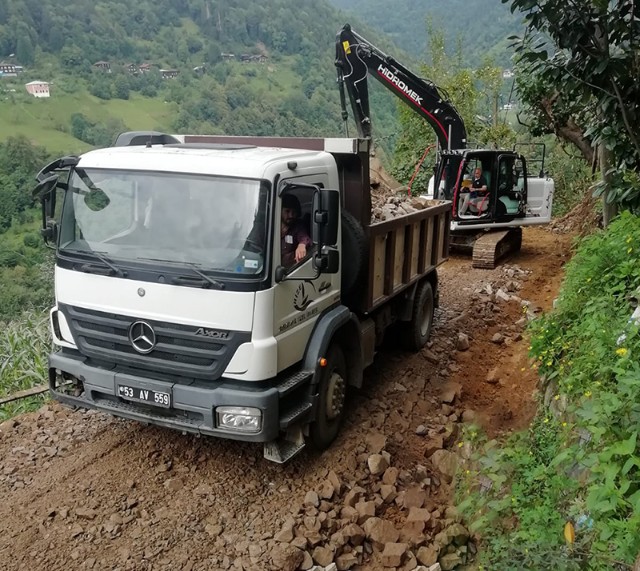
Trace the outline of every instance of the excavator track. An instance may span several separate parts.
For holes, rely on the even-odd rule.
[[[502,231],[498,230],[491,231],[477,238],[473,246],[472,265],[475,268],[491,269],[495,268],[498,261],[508,254],[516,252],[520,250],[522,241],[522,228],[514,228]]]

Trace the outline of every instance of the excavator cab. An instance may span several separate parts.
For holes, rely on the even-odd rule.
[[[462,226],[473,226],[495,222],[507,222],[526,216],[527,188],[526,165],[524,157],[508,151],[482,150],[470,150],[466,151],[443,152],[436,170],[436,178],[441,180],[436,197],[453,201],[453,221]],[[471,185],[472,176],[478,171],[487,187],[487,192],[477,192]]]

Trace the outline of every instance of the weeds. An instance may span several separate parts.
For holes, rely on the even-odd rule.
[[[567,268],[565,281],[555,310],[532,324],[531,354],[544,382],[538,415],[527,432],[514,435],[501,445],[476,439],[475,452],[461,478],[460,507],[484,542],[483,563],[485,570],[531,569],[580,570],[630,569],[640,550],[640,451],[637,438],[640,430],[640,338],[638,326],[628,320],[640,285],[640,249],[636,246],[640,233],[640,219],[626,213],[605,231],[584,240]],[[571,531],[566,538],[562,532],[568,523]]]
[[[0,335],[0,395],[5,396],[46,382],[48,367],[47,360],[51,344],[48,326],[48,315],[41,313],[27,312],[19,319],[3,325]],[[21,413],[33,410],[39,406],[46,397],[40,396],[9,403],[0,407],[0,421]]]

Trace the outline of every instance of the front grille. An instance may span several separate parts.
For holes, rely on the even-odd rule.
[[[66,317],[80,352],[87,357],[104,363],[197,379],[214,380],[221,376],[239,345],[250,340],[250,333],[230,331],[225,339],[218,339],[196,336],[196,331],[201,327],[171,323],[120,315],[67,305],[61,303],[58,308]],[[136,321],[143,321],[153,328],[156,338],[156,344],[153,350],[145,355],[135,350],[129,338],[129,330]]]

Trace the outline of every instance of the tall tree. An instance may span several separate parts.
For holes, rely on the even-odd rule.
[[[464,120],[469,141],[477,142],[481,134],[481,128],[476,119],[479,96],[474,76],[471,70],[460,67],[460,61],[455,61],[447,55],[444,34],[429,23],[427,29],[429,40],[429,63],[422,66],[417,72],[422,77],[435,84],[443,95],[452,102]],[[436,135],[432,128],[406,104],[398,102],[401,130],[395,149],[393,174],[400,182],[408,182],[412,177],[417,166],[424,160],[423,167],[416,176],[413,188],[427,188],[427,183],[432,173],[431,167],[435,164],[435,150],[427,153],[426,149],[436,143]]]
[[[23,25],[20,29],[17,40],[16,51],[16,56],[19,62],[24,65],[32,65],[35,60],[35,52],[33,44],[26,28]]]
[[[586,129],[581,135],[598,147],[602,178],[600,188],[605,204],[605,225],[615,215],[617,206],[640,211],[640,114],[637,110],[637,103],[640,99],[640,84],[636,81],[640,71],[640,54],[638,43],[640,36],[640,8],[635,0],[501,0],[511,4],[511,10],[523,12],[528,28],[528,34],[518,47],[519,57],[529,70],[552,89],[545,95],[550,103],[557,94],[568,94],[571,99],[593,111],[582,115]]]

